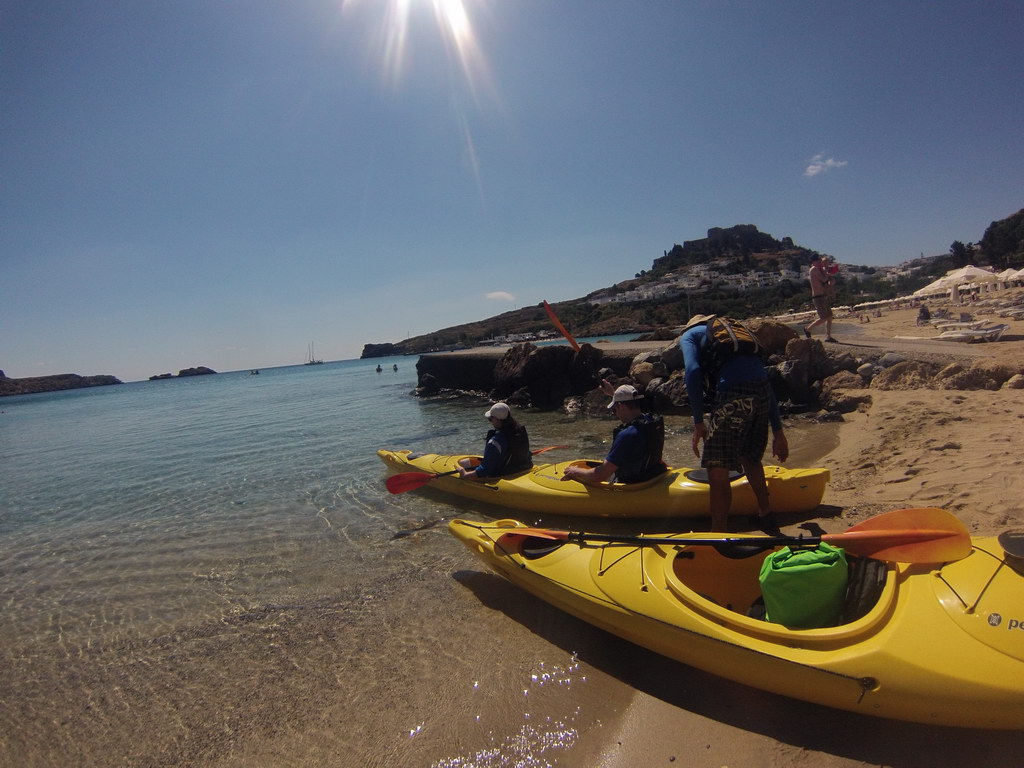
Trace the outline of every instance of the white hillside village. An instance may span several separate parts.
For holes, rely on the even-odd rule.
[[[585,301],[596,305],[670,299],[690,295],[697,295],[710,289],[721,288],[739,293],[789,283],[801,283],[807,280],[806,271],[783,268],[775,270],[752,270],[742,273],[727,273],[719,270],[728,269],[735,261],[726,257],[708,263],[683,267],[654,280],[639,274],[635,286],[623,289],[622,285],[631,286],[633,281],[625,281],[621,284],[589,294]],[[871,277],[892,281],[915,274],[923,269],[932,257],[922,257],[891,267],[876,267],[869,269],[859,265],[838,264],[843,281],[849,284]],[[538,332],[501,335],[479,341],[477,345],[484,346],[511,344],[560,337],[553,329]]]
[[[806,279],[806,274],[790,269],[780,269],[772,271],[751,270],[747,272],[726,274],[718,270],[729,263],[730,259],[721,259],[711,263],[691,266],[666,275],[657,282],[648,282],[627,290],[605,289],[589,296],[588,301],[593,304],[624,303],[656,299],[666,299],[713,288],[720,287],[738,292],[765,288],[789,282],[799,282]],[[840,268],[846,281],[858,281],[867,275],[850,265],[842,264]],[[896,268],[879,268],[875,273],[892,271],[886,278],[895,279],[899,270],[898,274],[909,274],[914,269],[909,264]]]

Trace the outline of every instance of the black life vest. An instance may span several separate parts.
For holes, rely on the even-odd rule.
[[[653,478],[667,471],[667,467],[662,460],[664,444],[664,422],[662,416],[655,414],[644,414],[628,423],[620,425],[613,430],[613,437],[617,436],[621,430],[631,426],[635,427],[642,439],[645,447],[645,454],[643,464],[637,469],[619,466],[616,473],[616,481],[623,483],[639,483]]]
[[[530,451],[528,435],[526,429],[523,425],[517,424],[513,426],[509,425],[501,428],[501,432],[505,437],[509,448],[504,455],[504,463],[492,471],[491,476],[505,475],[521,471],[532,467],[532,455]],[[485,441],[490,441],[499,431],[493,429],[488,431]]]

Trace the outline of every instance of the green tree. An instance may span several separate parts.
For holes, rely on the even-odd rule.
[[[963,267],[971,264],[971,259],[973,252],[973,244],[965,244],[958,240],[952,243],[949,250],[953,262],[955,267]]]
[[[982,252],[993,266],[1000,270],[1005,269],[1013,264],[1019,264],[1024,258],[1024,209],[1003,220],[992,222],[986,230],[979,244]]]

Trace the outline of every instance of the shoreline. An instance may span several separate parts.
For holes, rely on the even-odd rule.
[[[664,693],[665,684],[652,681],[634,688],[634,696],[617,721],[582,737],[568,764],[626,768],[637,765],[681,764],[693,768],[740,766],[859,768],[881,765],[959,766],[965,763],[992,764],[1024,749],[1024,733],[941,728],[855,715],[765,693],[703,674],[694,676],[707,686],[703,692]],[[828,532],[839,532],[872,516],[903,507],[938,506],[955,513],[975,536],[990,535],[1024,524],[1018,501],[1024,494],[1024,461],[1014,437],[1024,426],[1024,390],[972,391],[944,390],[882,391],[868,388],[873,403],[865,411],[846,414],[839,428],[839,443],[821,463],[832,471],[832,481],[823,503],[836,515],[797,519],[779,516],[783,533],[795,535],[816,524]],[[837,320],[832,328],[840,349],[868,347],[918,357],[997,360],[1024,368],[1024,324],[1016,320],[1000,342],[971,344],[943,341],[894,339],[899,335],[938,334],[932,329],[915,327],[916,309],[892,310],[866,324]]]

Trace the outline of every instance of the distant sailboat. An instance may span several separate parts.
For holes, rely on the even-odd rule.
[[[305,365],[316,365],[323,364],[323,360],[315,359],[314,347],[313,342],[310,342],[308,350],[308,359]]]

